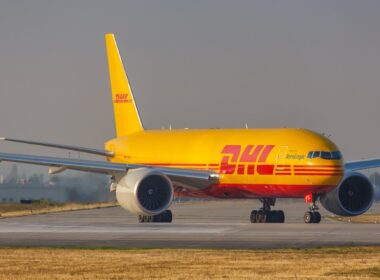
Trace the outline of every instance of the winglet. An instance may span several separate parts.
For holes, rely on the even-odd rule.
[[[116,135],[119,137],[134,133],[143,130],[139,115],[129,83],[124,68],[115,39],[114,34],[106,34],[105,36],[108,60],[111,87],[114,110],[114,114],[116,130]]]

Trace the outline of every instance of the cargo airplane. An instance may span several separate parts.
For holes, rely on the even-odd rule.
[[[303,217],[306,223],[318,223],[322,220],[318,208],[318,202],[329,211],[337,215],[348,216],[360,215],[370,208],[374,199],[374,187],[368,178],[357,170],[380,167],[380,159],[374,159],[349,162],[344,162],[341,153],[338,148],[331,140],[320,134],[307,129],[293,128],[265,129],[192,129],[144,130],[113,34],[106,34],[106,44],[116,132],[116,137],[106,142],[103,149],[97,149],[25,140],[3,137],[2,140],[77,151],[102,156],[106,160],[91,160],[73,159],[16,154],[0,153],[0,161],[15,162],[48,166],[51,175],[69,169],[110,175],[110,190],[116,192],[116,199],[121,206],[138,216],[140,222],[172,222],[172,213],[169,209],[175,196],[207,198],[237,199],[241,198],[258,199],[262,202],[262,207],[251,211],[249,218],[251,223],[282,223],[286,220],[282,210],[272,210],[277,198],[302,198],[310,205]]]

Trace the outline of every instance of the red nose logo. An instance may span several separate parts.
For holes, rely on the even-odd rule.
[[[129,94],[127,93],[117,93],[115,96],[114,104],[115,103],[129,103],[133,101],[131,100],[133,99],[129,98]]]

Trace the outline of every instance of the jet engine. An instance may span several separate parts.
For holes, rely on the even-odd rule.
[[[343,179],[339,186],[333,190],[321,196],[320,199],[321,204],[329,211],[335,214],[343,216],[354,216],[362,214],[366,212],[371,206],[374,200],[374,188],[372,184],[367,177],[362,174],[355,172],[353,172],[346,175]]]
[[[135,214],[142,215],[156,215],[169,208],[172,202],[174,193],[172,184],[169,178],[164,174],[153,169],[145,168],[140,168],[138,169],[130,170],[127,174],[120,178],[116,178],[117,185],[116,188],[116,197],[119,204],[127,210]]]

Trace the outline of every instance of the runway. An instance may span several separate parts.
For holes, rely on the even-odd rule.
[[[321,224],[304,224],[302,218],[307,206],[301,202],[279,201],[274,209],[283,209],[286,214],[286,224],[250,224],[249,219],[249,214],[252,209],[260,207],[258,202],[249,200],[229,200],[227,201],[195,202],[175,204],[171,207],[174,214],[174,221],[170,224],[138,224],[137,218],[119,207],[48,214],[14,218],[0,219],[0,246],[16,246],[103,247],[139,248],[281,248],[356,245],[380,245],[380,224],[355,224],[336,222],[323,219]],[[371,211],[380,212],[380,205],[375,205]],[[322,210],[320,214],[325,215],[328,213]]]

